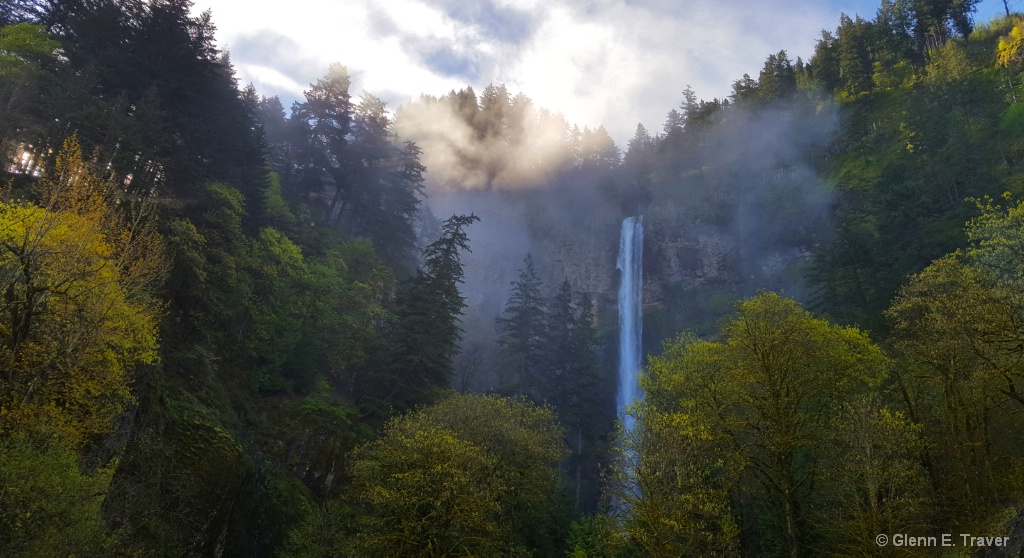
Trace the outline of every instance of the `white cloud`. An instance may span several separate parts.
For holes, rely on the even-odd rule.
[[[300,83],[285,75],[276,69],[254,64],[241,64],[236,67],[237,75],[245,77],[244,83],[252,82],[256,86],[257,90],[263,91],[270,90],[285,91],[296,97],[302,95],[306,85]]]
[[[378,4],[378,8],[385,13],[400,30],[422,37],[453,38],[457,35],[454,23],[441,11],[416,0],[389,0]]]
[[[783,18],[777,2],[747,2],[730,6],[696,1],[687,6],[674,2],[651,1],[627,4],[622,2],[591,2],[574,9],[567,3],[552,10],[504,80],[530,95],[538,104],[563,111],[570,121],[593,127],[603,123],[622,147],[639,121],[655,131],[661,128],[666,112],[680,103],[682,89],[690,83],[703,98],[727,96],[731,82],[745,72],[757,73],[766,55],[784,48],[806,56],[826,14],[810,2],[804,10],[787,10]]]
[[[395,104],[407,102],[423,93],[439,95],[471,84],[478,91],[491,82],[508,84],[511,91],[526,93],[539,106],[564,113],[571,122],[594,127],[603,123],[622,148],[640,120],[651,130],[660,130],[666,113],[680,102],[682,89],[689,83],[701,98],[726,97],[732,82],[746,72],[755,77],[767,55],[785,48],[792,58],[810,56],[821,28],[834,29],[840,11],[871,16],[878,2],[866,0],[740,0],[730,3],[666,0],[544,0],[490,0],[470,5],[454,0],[351,0],[339,1],[291,0],[286,4],[237,0],[200,0],[194,11],[212,8],[220,44],[230,49],[233,44],[260,31],[289,38],[294,46],[275,45],[279,55],[273,64],[231,52],[243,83],[253,81],[284,97],[297,98],[295,68],[282,67],[289,56],[306,62],[300,68],[319,67],[319,73],[304,76],[302,87],[320,77],[332,61],[347,65],[354,78],[353,94],[365,89]]]

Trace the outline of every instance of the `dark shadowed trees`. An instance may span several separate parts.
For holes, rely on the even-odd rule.
[[[450,385],[452,373],[452,359],[457,351],[462,331],[459,325],[461,315],[467,304],[459,290],[464,275],[460,253],[469,250],[469,238],[465,228],[480,219],[474,215],[455,215],[444,221],[440,238],[429,245],[424,251],[425,265],[400,288],[396,321],[396,345],[397,357],[394,363],[396,379],[393,393],[402,392],[405,397]]]

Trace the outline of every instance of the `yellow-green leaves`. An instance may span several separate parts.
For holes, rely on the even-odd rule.
[[[927,463],[945,503],[946,521],[988,529],[987,518],[1020,498],[1019,478],[1024,472],[1024,453],[1015,434],[1024,426],[1019,409],[1024,402],[1024,314],[1022,249],[1024,245],[1024,206],[1018,205],[1004,209],[988,198],[977,202],[981,213],[966,226],[970,246],[933,262],[901,289],[888,312],[894,326],[894,345],[901,360],[897,370],[898,387],[910,413],[925,429]]]
[[[528,555],[528,549],[554,550],[551,530],[557,528],[556,516],[562,489],[556,462],[566,456],[561,429],[556,425],[552,411],[523,401],[490,396],[454,395],[436,404],[390,421],[381,438],[357,450],[352,471],[355,503],[364,509],[357,538],[358,554],[371,556],[499,556]]]
[[[827,478],[823,479],[819,505],[814,518],[827,536],[819,550],[834,556],[861,556],[878,555],[879,549],[875,539],[878,534],[927,531],[931,503],[926,474],[919,459],[924,446],[921,426],[913,423],[904,414],[885,408],[877,397],[864,397],[845,404],[829,425],[830,435],[822,441],[822,469],[828,472]],[[885,556],[916,555],[916,549],[894,548],[882,549]]]
[[[14,103],[19,97],[26,98],[25,84],[40,73],[40,60],[52,57],[60,44],[48,37],[43,25],[21,24],[0,27],[0,101],[4,109],[0,114],[0,122],[4,122],[4,117],[11,112]]]
[[[363,518],[359,544],[374,556],[435,556],[501,553],[496,534],[501,530],[499,496],[505,488],[492,472],[496,467],[496,457],[489,456],[477,445],[462,439],[450,431],[430,429],[407,432],[386,430],[385,437],[361,449],[353,468],[354,488],[360,495],[362,503],[373,511]]]
[[[897,346],[927,368],[937,378],[966,378],[976,373],[997,372],[1012,366],[1019,359],[1011,350],[1021,335],[1015,310],[1007,293],[986,284],[983,273],[976,268],[965,264],[963,254],[955,253],[937,260],[922,272],[914,276],[900,292],[888,313],[895,327]]]
[[[18,437],[0,439],[0,556],[100,556],[113,554],[104,546],[112,541],[100,513],[103,497],[109,486],[113,470],[103,468],[90,475],[80,472],[77,453],[57,445]]]
[[[816,463],[844,402],[881,385],[889,363],[884,355],[860,330],[836,326],[810,315],[795,302],[773,293],[762,293],[736,304],[736,316],[724,324],[719,338],[709,342],[685,335],[666,345],[663,355],[650,358],[643,384],[647,399],[634,409],[639,431],[626,436],[626,459],[634,461],[619,469],[617,496],[633,509],[634,520],[626,525],[632,537],[654,556],[675,556],[727,550],[734,547],[738,533],[731,510],[733,503],[770,506],[776,550],[798,555],[806,551],[813,531],[808,517],[814,492],[812,482],[821,472]],[[635,482],[636,491],[629,492],[629,481]]]
[[[47,37],[44,26],[21,23],[0,28],[0,78],[15,65],[27,63],[31,59],[51,56],[59,47],[59,43]]]
[[[97,179],[82,163],[76,142],[65,144],[54,173],[40,182],[38,191],[43,205],[19,201],[0,202],[0,359],[4,367],[0,379],[0,433],[40,431],[57,436],[74,448],[111,428],[113,420],[130,400],[130,374],[137,365],[152,363],[157,357],[157,306],[139,296],[138,289],[158,279],[162,271],[161,239],[143,218],[121,214],[110,199],[110,186]]]
[[[997,48],[996,55],[996,59],[998,64],[1004,67],[1014,69],[1019,68],[1024,59],[1024,25],[1015,25],[1008,36],[1000,38]]]
[[[814,400],[833,400],[855,389],[879,384],[885,376],[886,360],[881,350],[870,342],[866,334],[856,329],[837,326],[813,317],[795,302],[773,293],[763,293],[737,304],[737,318],[726,325],[723,332],[728,348],[724,353],[731,369],[732,380],[740,382],[739,390],[780,398],[793,397],[802,404],[809,404]]]
[[[712,418],[697,411],[685,412],[664,411],[642,403],[634,412],[639,428],[625,435],[624,450],[612,470],[608,487],[613,503],[622,506],[626,520],[623,526],[628,536],[651,556],[666,557],[711,554],[735,546],[738,529],[732,519],[729,492],[735,483],[739,461],[728,445],[725,433]]]
[[[957,41],[949,41],[943,46],[929,51],[929,62],[926,68],[925,82],[935,85],[939,85],[962,80],[968,76],[973,69],[966,53]]]

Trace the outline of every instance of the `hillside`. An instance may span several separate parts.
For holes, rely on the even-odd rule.
[[[16,0],[0,6],[0,292],[0,555],[9,556],[442,556],[917,555],[896,537],[968,533],[980,540],[954,539],[957,555],[1017,556],[1024,547],[1024,387],[1024,228],[1024,15],[973,25],[971,1],[884,1],[874,20],[841,16],[837,30],[823,33],[810,61],[772,53],[757,76],[741,76],[727,99],[701,100],[689,86],[658,132],[642,125],[622,150],[603,128],[580,128],[498,83],[390,107],[369,92],[354,99],[346,66],[334,64],[291,106],[237,82],[229,54],[218,50],[210,14],[191,16],[191,0]],[[643,214],[643,400],[616,410],[620,223]],[[636,421],[630,432],[616,426],[625,412]]]

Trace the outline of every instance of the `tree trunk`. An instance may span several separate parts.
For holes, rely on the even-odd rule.
[[[578,433],[577,441],[576,464],[575,508],[577,512],[580,510],[581,476],[582,456],[582,427],[578,426],[577,435]]]

